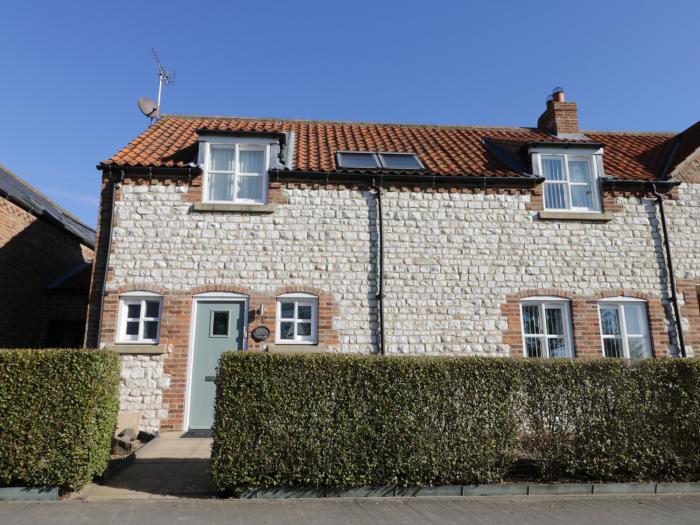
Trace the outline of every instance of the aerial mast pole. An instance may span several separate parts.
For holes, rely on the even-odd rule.
[[[161,112],[160,113],[162,89],[163,85],[172,85],[174,81],[174,74],[168,71],[165,67],[160,60],[158,55],[154,48],[152,48],[152,52],[156,61],[159,71],[159,80],[157,102],[157,108],[155,118],[159,119]]]

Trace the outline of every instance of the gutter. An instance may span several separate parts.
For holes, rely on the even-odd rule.
[[[521,176],[494,176],[472,175],[456,175],[452,176],[425,174],[418,175],[404,172],[376,171],[358,172],[344,171],[340,172],[336,171],[281,170],[277,169],[272,169],[268,172],[278,180],[285,178],[296,178],[315,179],[321,182],[341,182],[345,181],[352,182],[366,182],[373,186],[374,182],[378,176],[382,182],[443,184],[447,184],[457,187],[469,186],[474,187],[493,187],[516,186],[531,187],[543,182],[545,178],[528,174]]]
[[[377,186],[373,179],[372,185],[377,206],[377,219],[379,240],[378,257],[377,288],[377,293],[376,297],[378,310],[379,332],[379,344],[378,346],[379,354],[385,356],[384,302],[384,246],[383,225],[381,193],[381,186]]]
[[[669,191],[674,187],[680,185],[680,181],[666,180],[656,180],[652,181],[642,180],[617,179],[610,177],[602,177],[601,180],[603,188],[611,190],[639,190],[654,191],[654,188],[664,191]]]
[[[121,170],[123,179],[128,173],[155,175],[197,175],[201,174],[202,170],[199,166],[175,167],[159,167],[135,166],[100,163],[96,165],[96,168],[101,171],[109,170],[110,174],[112,170]]]

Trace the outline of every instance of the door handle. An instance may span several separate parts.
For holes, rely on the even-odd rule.
[[[205,382],[214,382],[216,378],[216,376],[205,376]]]

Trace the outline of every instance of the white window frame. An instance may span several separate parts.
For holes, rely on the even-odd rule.
[[[564,327],[564,332],[563,336],[565,345],[566,358],[570,358],[574,357],[570,300],[561,297],[539,296],[522,299],[520,303],[520,310],[521,330],[523,349],[523,356],[528,358],[526,338],[540,338],[543,342],[543,353],[542,358],[550,358],[549,352],[548,339],[552,339],[562,337],[557,334],[548,334],[547,331],[545,310],[555,308],[562,310],[563,314],[562,316]],[[538,306],[540,309],[540,318],[542,325],[543,334],[526,334],[525,329],[523,310],[523,306]]]
[[[555,208],[547,206],[546,187],[543,194],[544,209],[550,211],[579,213],[583,212],[602,213],[602,202],[600,190],[600,179],[604,177],[602,156],[603,152],[602,148],[598,149],[574,148],[569,149],[540,147],[529,149],[533,157],[533,168],[535,175],[543,177],[542,161],[543,157],[561,157],[563,164],[564,181],[544,181],[543,186],[555,184],[566,186],[565,196],[567,208]],[[569,159],[574,160],[580,159],[588,161],[591,168],[591,197],[592,207],[576,207],[572,206],[571,186],[585,186],[585,183],[571,182],[569,174]]]
[[[268,201],[268,194],[270,159],[270,152],[271,140],[253,137],[212,137],[210,138],[200,138],[199,161],[204,170],[203,189],[203,202],[215,204],[238,204],[265,205]],[[231,200],[215,200],[209,198],[209,185],[211,173],[211,147],[234,149],[234,172],[216,172],[220,173],[231,173],[233,179],[232,186],[234,193]],[[257,174],[239,173],[239,155],[241,150],[264,152],[264,164],[262,176],[262,199],[258,201],[253,199],[239,199],[236,195],[239,177],[252,176],[257,176]]]
[[[161,295],[150,292],[128,292],[120,296],[119,303],[118,330],[117,339],[117,343],[130,344],[158,344],[160,339],[162,317],[163,299]],[[133,318],[128,318],[128,305],[140,304],[140,314],[138,319],[139,325],[139,332],[135,337],[126,335],[126,329],[127,321]],[[146,321],[158,321],[158,326],[155,338],[144,338],[144,325]],[[159,304],[158,317],[146,317],[146,301],[158,301]]]
[[[318,343],[318,315],[319,301],[317,296],[311,294],[301,293],[291,293],[278,296],[276,302],[276,344],[301,344],[314,345]],[[298,306],[312,306],[311,325],[311,336],[300,336],[296,335],[296,326],[300,321],[298,318]],[[281,339],[281,322],[294,322],[295,326],[295,339]],[[294,318],[281,318],[281,302],[295,302],[294,314]],[[309,322],[306,320],[301,320],[301,322]]]
[[[605,353],[605,339],[621,338],[623,354],[622,358],[626,359],[630,359],[629,346],[628,338],[633,337],[644,337],[648,351],[647,359],[654,356],[651,341],[649,321],[649,314],[647,301],[641,299],[625,297],[604,298],[598,302],[598,309],[599,329],[601,336],[601,350],[603,357],[607,357]],[[625,306],[632,305],[642,305],[644,317],[642,320],[643,333],[639,334],[629,334],[625,314]],[[618,312],[618,318],[620,326],[620,336],[604,335],[602,328],[602,315],[601,308],[615,308]]]

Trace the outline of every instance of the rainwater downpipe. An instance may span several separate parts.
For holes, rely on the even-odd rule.
[[[682,321],[678,301],[676,283],[674,272],[666,218],[663,197],[657,190],[656,184],[652,184],[652,193],[655,197],[659,210],[660,220],[662,227],[670,285],[671,291],[671,301],[674,313],[676,329],[680,354],[681,357],[686,357],[686,352],[683,332],[682,327]]]
[[[377,186],[373,178],[372,185],[376,201],[377,209],[378,241],[379,239],[378,256],[377,283],[377,293],[376,297],[378,310],[379,332],[379,342],[378,346],[379,354],[385,356],[385,340],[384,317],[384,252],[383,247],[384,243],[382,211],[381,190],[381,186]]]

